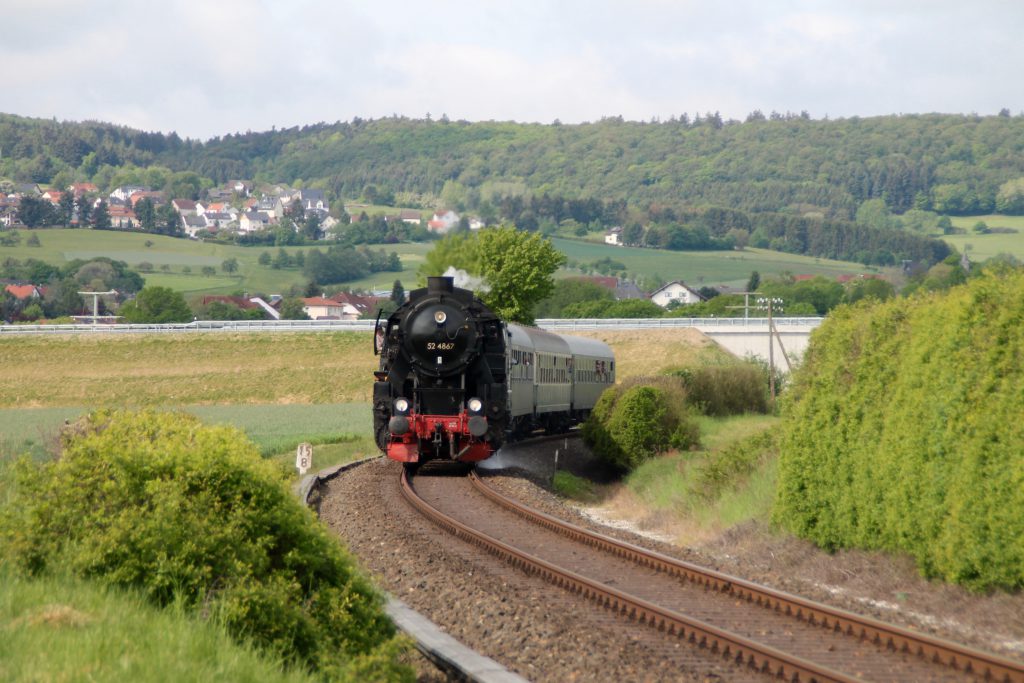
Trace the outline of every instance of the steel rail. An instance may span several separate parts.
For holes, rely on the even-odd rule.
[[[1024,683],[1024,664],[927,635],[916,633],[900,627],[819,603],[680,560],[593,532],[533,509],[505,496],[484,483],[476,473],[472,472],[469,479],[478,491],[499,505],[543,527],[590,546],[634,562],[641,566],[682,578],[701,586],[792,616],[797,619],[901,652],[914,654],[926,660],[979,676],[985,680],[1009,683]]]
[[[483,549],[516,567],[624,616],[690,643],[710,650],[740,665],[795,683],[852,683],[861,680],[703,622],[599,583],[538,558],[473,529],[436,509],[417,495],[406,472],[401,477],[401,493],[410,504],[436,525],[454,535]]]

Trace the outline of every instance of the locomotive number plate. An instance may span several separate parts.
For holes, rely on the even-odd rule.
[[[454,350],[456,346],[454,342],[428,342],[426,346],[429,351],[437,350],[446,351]]]

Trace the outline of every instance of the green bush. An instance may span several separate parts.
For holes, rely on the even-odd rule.
[[[637,378],[605,390],[582,429],[583,439],[598,457],[624,470],[631,470],[646,460],[671,448],[685,449],[699,442],[699,431],[688,412],[686,399],[681,380],[671,377]]]
[[[1024,588],[1024,419],[1024,363],[1024,274],[982,277],[944,293],[837,309],[814,335],[785,409],[774,518],[791,530],[827,548],[858,547],[910,552],[924,574],[978,588]]]
[[[263,460],[241,431],[225,426],[209,427],[185,413],[105,412],[93,413],[64,434],[60,460],[40,466],[21,462],[16,484],[0,514],[0,536],[14,565],[30,575],[56,568],[112,585],[137,588],[157,605],[184,604],[219,619],[235,637],[279,654],[294,665],[354,680],[374,671],[405,677],[406,670],[393,663],[397,649],[393,626],[382,612],[382,600],[313,515],[292,497],[277,467]]]
[[[674,374],[682,378],[689,402],[706,415],[718,417],[748,413],[766,413],[768,409],[768,384],[766,375],[767,369],[763,369],[753,362],[709,365],[678,370]]]
[[[694,467],[695,477],[691,487],[691,494],[707,502],[712,502],[719,498],[723,491],[735,486],[741,480],[759,467],[763,466],[777,456],[777,441],[776,430],[768,429],[758,434],[736,442],[721,450],[709,453]]]

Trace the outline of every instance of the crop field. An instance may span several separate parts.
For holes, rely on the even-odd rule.
[[[149,407],[189,410],[208,422],[233,424],[244,430],[265,453],[284,452],[303,440],[315,443],[346,442],[353,457],[372,451],[369,405],[373,370],[377,367],[369,332],[330,333],[114,335],[8,338],[0,339],[0,365],[6,370],[0,377],[0,453],[28,452],[42,454],[55,443],[60,425],[92,409],[103,407]],[[649,331],[581,332],[577,334],[603,339],[616,349],[618,377],[649,375],[715,358],[725,353],[695,330],[657,330]]]
[[[188,405],[277,403],[282,404],[369,402],[374,362],[370,333],[341,333],[110,335],[0,339],[0,365],[6,370],[0,377],[0,407],[118,406],[161,407]]]
[[[780,275],[784,273],[821,275],[831,279],[842,274],[854,274],[878,271],[855,263],[835,261],[766,250],[749,248],[742,251],[716,251],[684,252],[624,247],[554,238],[552,243],[570,259],[584,264],[607,257],[623,263],[630,274],[659,277],[666,281],[681,280],[696,286],[722,284],[732,286],[745,286],[752,271],[758,271],[762,278]]]

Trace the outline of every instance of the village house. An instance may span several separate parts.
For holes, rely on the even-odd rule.
[[[269,226],[272,222],[270,215],[265,212],[255,211],[250,211],[241,214],[238,219],[239,231],[243,233],[251,233],[264,229]]]
[[[64,193],[61,191],[51,189],[44,192],[41,196],[41,198],[46,200],[55,206],[59,206],[59,204]]]
[[[150,187],[139,185],[125,185],[114,189],[109,195],[109,199],[112,201],[116,199],[123,204],[128,202],[132,194],[141,191],[149,191]]]
[[[610,245],[621,246],[623,245],[622,236],[622,228],[617,226],[612,228],[605,233],[604,240],[605,243]]]
[[[251,195],[252,189],[252,183],[247,181],[237,180],[230,183],[229,184],[233,192],[238,195],[248,197]]]
[[[375,314],[381,300],[376,297],[356,295],[348,292],[340,292],[329,298],[343,306],[342,319],[349,320],[354,320],[364,317],[368,317]]]
[[[4,291],[10,294],[19,300],[25,300],[32,299],[37,300],[42,298],[42,293],[39,287],[31,284],[17,285],[13,284],[9,284],[4,287]]]
[[[299,190],[298,198],[303,208],[304,212],[308,213],[314,210],[321,210],[325,212],[329,211],[329,206],[323,191],[316,189]]]
[[[7,203],[3,204],[0,204],[0,224],[7,228],[19,226],[20,222],[18,218],[17,205],[13,203]]]
[[[207,230],[208,226],[204,215],[184,215],[181,217],[183,230],[188,237],[195,239],[199,231]]]
[[[21,195],[40,196],[42,192],[38,184],[32,183],[16,183],[14,186],[14,194]]]
[[[197,214],[196,203],[190,199],[178,198],[180,199],[173,199],[171,204],[175,211],[182,216],[194,216]]]
[[[280,197],[271,197],[265,196],[258,201],[257,211],[267,213],[273,219],[278,219],[284,216],[285,208],[283,201]]]
[[[432,218],[428,223],[428,229],[439,234],[444,234],[451,230],[451,228],[458,224],[460,218],[458,214],[451,210],[439,210],[434,213]]]
[[[111,227],[118,229],[129,229],[138,228],[140,224],[135,214],[126,204],[111,202],[108,207],[108,214],[110,219]]]
[[[344,305],[338,302],[322,297],[302,298],[303,309],[310,319],[317,320],[337,320],[342,319]]]
[[[134,210],[137,203],[147,197],[153,204],[158,206],[164,203],[164,192],[147,190],[141,190],[131,194],[128,200],[128,202]]]
[[[96,194],[99,192],[99,188],[93,183],[73,183],[67,187],[67,191],[71,191],[76,199],[80,198],[83,194]]]
[[[650,300],[659,306],[665,308],[674,303],[684,305],[696,304],[704,300],[701,295],[681,281],[673,281],[660,288],[651,294]]]
[[[230,227],[234,227],[235,221],[235,215],[227,212],[209,212],[203,213],[208,229],[213,228],[219,230],[226,229]]]
[[[419,211],[408,209],[404,209],[400,211],[399,218],[402,222],[413,225],[420,225],[422,222],[422,217]]]

